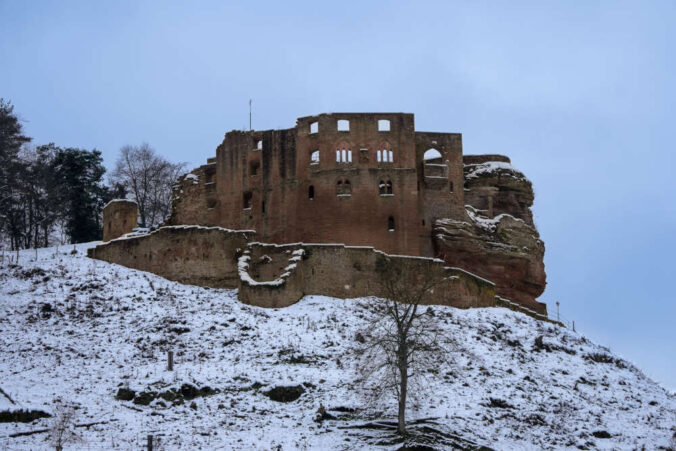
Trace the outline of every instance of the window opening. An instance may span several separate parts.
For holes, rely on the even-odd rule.
[[[342,180],[337,182],[337,195],[340,196],[350,196],[351,194],[351,185],[349,180]]]
[[[340,131],[349,131],[350,129],[349,120],[338,120],[337,123],[337,130]]]
[[[258,170],[260,166],[260,162],[258,161],[253,161],[251,162],[250,163],[250,176],[255,176],[258,174]]]
[[[379,185],[379,194],[382,195],[386,193],[386,186],[383,180],[380,180]]]
[[[393,194],[392,186],[392,182],[388,180],[386,184],[386,194]]]
[[[313,200],[315,195],[315,193],[314,186],[311,185],[308,190],[308,196],[310,200]]]
[[[377,161],[380,162],[387,162],[392,163],[393,161],[393,151],[385,149],[383,149],[382,152],[379,149],[377,152]]]
[[[390,131],[390,122],[389,120],[381,119],[382,120],[378,120],[378,131]]]
[[[453,193],[454,191],[454,189],[453,182],[451,182],[449,183],[450,193]]]
[[[392,232],[395,231],[395,222],[393,217],[391,215],[388,219],[388,231]]]
[[[314,122],[310,124],[310,134],[313,134],[318,133],[318,122]]]
[[[244,192],[243,195],[243,209],[251,209],[252,205],[252,192]]]
[[[258,140],[257,142],[256,149],[258,150],[262,150],[263,146],[263,142],[262,140]]]
[[[424,154],[423,160],[426,162],[433,160],[437,160],[441,161],[442,156],[438,150],[433,148],[429,148]]]
[[[351,149],[337,149],[336,152],[336,161],[340,163],[352,163],[352,153]]]
[[[311,152],[310,159],[311,164],[315,164],[319,163],[320,159],[320,154],[318,149],[316,149]]]

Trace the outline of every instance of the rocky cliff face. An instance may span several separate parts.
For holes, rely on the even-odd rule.
[[[546,305],[535,300],[545,290],[546,278],[543,260],[545,247],[533,223],[531,208],[534,198],[531,182],[519,171],[512,167],[507,157],[496,155],[483,155],[464,157],[465,195],[467,216],[466,220],[441,219],[436,222],[434,232],[436,252],[450,265],[460,267],[486,278],[496,283],[495,293],[541,313],[546,313]]]

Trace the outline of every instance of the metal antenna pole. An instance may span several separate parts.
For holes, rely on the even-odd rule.
[[[252,99],[250,99],[249,102],[249,120],[250,132],[252,129]]]
[[[557,322],[560,322],[559,305],[560,305],[559,301],[556,301],[557,311]]]

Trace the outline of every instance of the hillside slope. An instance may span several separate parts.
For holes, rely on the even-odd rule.
[[[22,253],[19,265],[1,264],[0,275],[0,411],[39,410],[53,414],[59,404],[75,405],[75,431],[82,440],[64,449],[140,449],[150,433],[168,449],[398,449],[402,446],[383,423],[375,420],[392,419],[394,403],[389,398],[366,408],[348,351],[366,320],[361,301],[308,296],[289,309],[267,310],[240,304],[232,290],[211,290],[174,283],[149,274],[85,258],[85,244],[73,255],[70,249],[42,249],[36,261],[32,252]],[[409,444],[426,444],[436,449],[453,448],[534,449],[557,448],[604,449],[667,449],[676,430],[676,398],[628,363],[578,334],[502,308],[461,310],[448,307],[433,308],[461,348],[450,350],[455,361],[428,375],[428,395],[408,418],[432,418],[413,427]],[[15,435],[49,428],[54,418],[41,418],[30,423],[0,422],[0,449],[40,449],[48,447],[48,434]],[[275,402],[266,395],[274,386],[295,386],[285,394],[301,396],[292,402]],[[319,423],[314,420],[321,403],[334,418]],[[175,372],[166,371],[166,350],[175,351]]]

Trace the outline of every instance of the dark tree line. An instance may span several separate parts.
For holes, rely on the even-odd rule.
[[[100,151],[74,148],[62,148],[51,144],[34,147],[27,145],[31,139],[23,134],[22,126],[10,103],[0,99],[0,231],[3,241],[12,249],[48,246],[55,239],[54,234],[61,231],[67,241],[74,243],[99,239],[101,234],[100,210],[109,193],[102,181],[105,170]]]
[[[102,236],[101,211],[106,202],[114,198],[130,198],[139,204],[140,224],[144,227],[160,225],[169,214],[171,206],[171,188],[184,168],[183,164],[170,163],[147,144],[123,147],[110,180],[110,187],[103,183],[105,169],[100,151],[75,148],[62,148],[53,144],[30,146],[31,138],[26,136],[11,102],[0,99],[0,247],[15,249],[43,247],[60,242],[76,243],[97,240]]]

